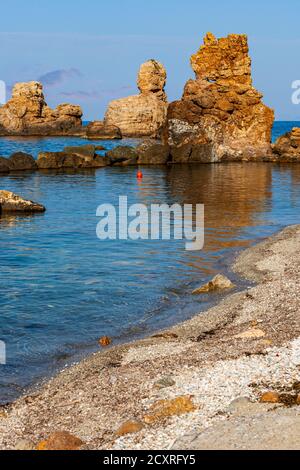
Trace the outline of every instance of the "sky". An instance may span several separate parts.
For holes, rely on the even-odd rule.
[[[85,120],[102,119],[109,101],[137,93],[136,78],[140,64],[149,59],[157,59],[165,65],[168,74],[167,91],[170,102],[180,98],[186,81],[194,76],[188,59],[202,44],[204,35],[210,31],[220,38],[234,32],[248,34],[252,64],[254,85],[263,92],[265,103],[275,109],[277,120],[300,120],[300,106],[292,103],[292,83],[300,78],[300,52],[299,0],[254,0],[246,2],[234,0],[215,0],[210,2],[198,0],[154,0],[150,1],[132,0],[50,0],[12,0],[8,2],[1,2],[0,19],[0,79],[5,81],[9,91],[15,82],[37,80],[43,83],[47,103],[52,107],[64,102],[82,105]]]

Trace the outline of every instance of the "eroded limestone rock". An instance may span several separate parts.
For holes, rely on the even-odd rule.
[[[53,110],[46,104],[41,83],[35,81],[26,83],[18,83],[14,86],[11,99],[5,105],[0,108],[0,135],[67,135],[72,134],[81,129],[82,123],[81,118],[83,113],[79,106],[68,104],[62,104]]]
[[[293,128],[291,132],[285,134],[277,139],[277,140],[273,146],[273,151],[275,155],[275,159],[278,161],[287,162],[300,162],[300,128]]]
[[[167,99],[164,89],[166,81],[166,72],[162,64],[154,60],[150,60],[142,65],[140,69],[137,82],[140,91],[139,95],[132,96],[112,101],[109,106],[105,116],[105,121],[106,125],[112,125],[120,128],[122,135],[127,137],[152,136],[156,136],[163,125],[164,125],[167,113]]]
[[[245,160],[270,159],[272,154],[271,147],[271,134],[274,117],[274,112],[262,103],[262,94],[253,87],[251,75],[251,61],[249,56],[247,36],[243,35],[230,35],[226,38],[217,39],[209,32],[204,39],[204,44],[191,59],[191,64],[196,76],[196,80],[189,80],[185,87],[182,99],[169,105],[168,112],[167,124],[162,134],[164,140],[171,146],[172,162],[218,162],[228,160]]]

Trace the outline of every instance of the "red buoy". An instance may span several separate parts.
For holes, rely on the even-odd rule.
[[[137,178],[141,180],[142,178],[143,180],[143,173],[140,171],[138,171],[137,176]]]

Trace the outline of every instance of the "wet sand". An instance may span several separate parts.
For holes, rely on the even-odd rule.
[[[300,378],[300,320],[299,309],[300,287],[300,225],[287,228],[277,235],[241,254],[232,269],[250,281],[248,289],[225,297],[218,305],[186,322],[176,326],[161,335],[112,348],[94,355],[59,374],[39,390],[0,410],[0,449],[15,449],[23,440],[28,448],[33,448],[52,433],[58,431],[67,431],[81,439],[85,449],[129,449],[250,448],[300,448],[299,407],[295,407],[292,412],[281,405],[262,405],[257,403],[263,392],[274,389],[287,393]],[[140,432],[118,437],[117,430],[128,420],[139,424]],[[185,397],[193,406],[184,414],[170,406],[178,397]],[[266,421],[273,416],[276,427],[271,434],[266,433]],[[165,413],[157,411],[161,406],[165,406]],[[216,434],[221,425],[224,432]],[[286,439],[279,439],[283,431]],[[251,426],[246,423],[251,419]]]

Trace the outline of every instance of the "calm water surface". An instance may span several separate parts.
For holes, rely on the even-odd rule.
[[[232,258],[238,251],[271,234],[288,224],[300,223],[300,165],[252,164],[200,165],[144,168],[144,181],[138,184],[135,168],[109,168],[72,173],[32,173],[0,177],[0,186],[42,203],[48,208],[45,214],[25,217],[5,216],[0,219],[0,339],[7,344],[7,366],[0,366],[0,401],[5,402],[17,397],[25,388],[69,363],[97,349],[97,339],[104,335],[112,336],[116,342],[131,339],[191,317],[216,299],[206,296],[196,298],[190,294],[193,289],[216,273],[226,271]],[[204,251],[187,253],[183,241],[99,241],[96,237],[96,207],[105,202],[117,204],[119,195],[127,195],[130,203],[194,203],[205,203],[206,240]],[[48,138],[38,139],[1,139],[0,154],[6,156],[19,149],[37,155],[40,150],[60,150],[66,145],[86,143],[80,139]],[[297,123],[276,123],[274,134],[279,135],[293,127]],[[120,143],[105,142],[108,148]]]

